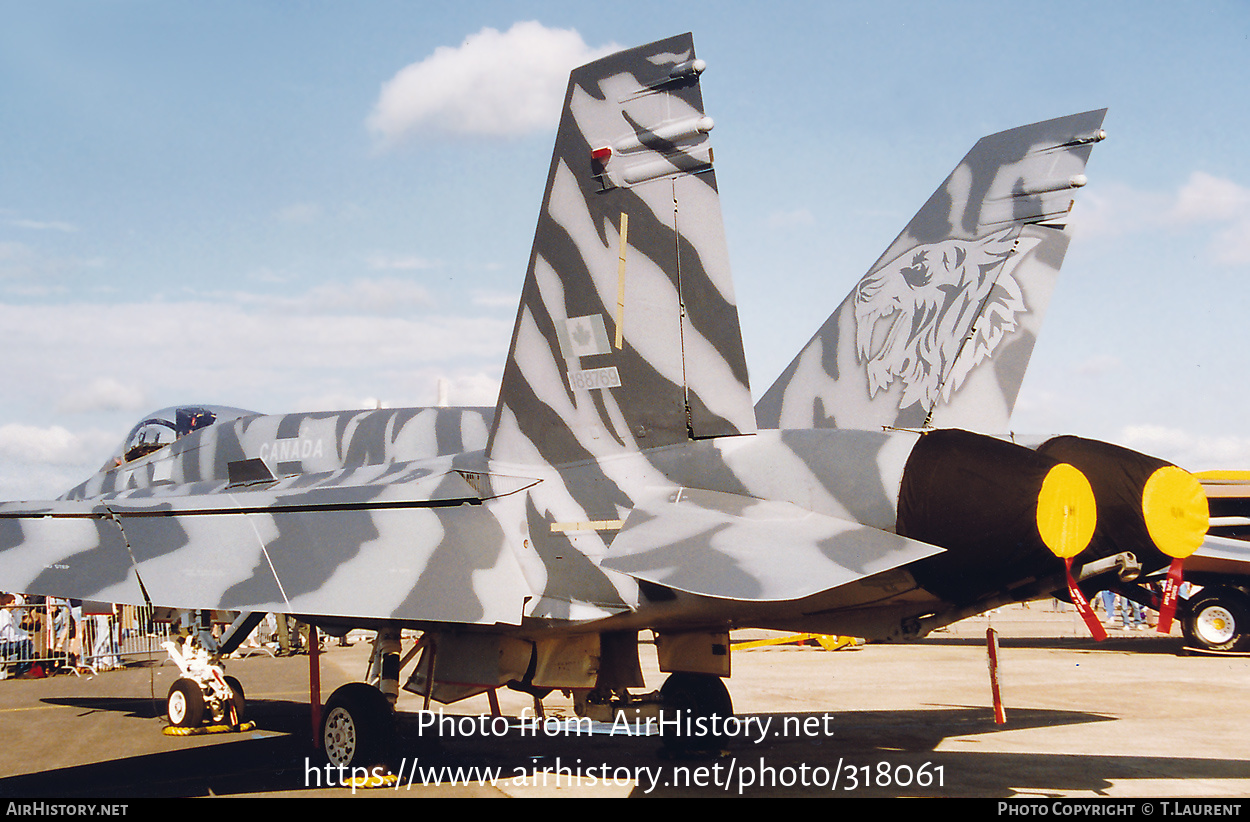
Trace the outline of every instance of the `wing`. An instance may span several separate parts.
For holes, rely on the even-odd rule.
[[[12,503],[0,506],[0,563],[6,571],[6,587],[31,593],[136,604],[151,603],[181,608],[202,608],[479,624],[520,623],[523,602],[530,593],[501,527],[478,492],[445,462],[372,466],[242,484],[171,486],[90,502],[63,501],[47,504]]]

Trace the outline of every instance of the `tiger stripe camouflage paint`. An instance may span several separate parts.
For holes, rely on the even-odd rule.
[[[1069,240],[1061,231],[1077,189],[1085,183],[1084,168],[1093,145],[1103,138],[1104,109],[1029,125],[986,137],[978,142],[756,405],[759,424],[766,428],[958,427],[1004,434]]]
[[[688,34],[607,57],[573,71],[496,409],[418,409],[239,417],[201,428],[148,456],[106,469],[55,502],[0,505],[0,578],[8,589],[81,598],[200,608],[298,613],[315,622],[432,628],[465,678],[447,692],[462,695],[515,678],[515,670],[498,662],[498,681],[479,673],[533,641],[535,683],[596,685],[589,658],[629,652],[631,630],[691,635],[753,625],[883,637],[914,636],[970,606],[990,606],[1007,590],[1045,591],[1046,579],[1017,579],[1016,569],[970,553],[945,561],[947,546],[896,534],[903,482],[916,452],[965,466],[957,447],[919,449],[923,434],[882,425],[1005,425],[1066,240],[1058,228],[1102,120],[1100,111],[1030,126],[982,140],[763,400],[757,432],[728,264],[698,61]],[[1006,455],[1034,480],[1055,462],[1021,446],[997,442],[979,451]],[[974,587],[944,576],[925,589],[912,569],[990,567]],[[1038,501],[1007,472],[994,478],[1003,498],[1024,508]],[[913,344],[894,312],[923,327],[932,361],[908,355]],[[966,500],[968,532],[982,528],[975,500]],[[967,296],[956,308],[934,296],[954,290]],[[624,672],[637,666],[616,655],[605,666]],[[678,656],[674,670],[707,670]],[[1032,567],[1053,559],[1030,547]],[[958,591],[957,601],[933,593],[942,586]],[[629,676],[601,687],[632,687]]]
[[[689,518],[690,543],[676,550],[717,554],[708,536],[740,521],[748,543],[768,511],[785,510],[772,535],[794,531],[794,546],[829,542],[831,586],[940,550],[892,537],[846,573],[836,543],[850,533],[865,547],[893,521],[893,498],[910,442],[891,448],[889,436],[845,437],[826,447],[796,437],[756,436],[708,141],[698,82],[702,69],[687,35],[601,60],[574,73],[487,455],[469,451],[485,411],[439,409],[245,417],[196,432],[157,454],[103,473],[71,492],[67,499],[100,501],[75,516],[58,502],[54,518],[24,519],[25,506],[5,511],[3,555],[10,567],[42,567],[47,545],[21,532],[50,522],[97,534],[14,588],[72,588],[77,596],[137,602],[139,578],[154,599],[185,607],[292,610],[341,616],[484,624],[565,624],[648,612],[639,580],[668,579],[644,568],[655,560],[654,534],[642,524],[653,513]],[[696,586],[700,595],[663,594],[664,608],[685,615],[729,591]],[[86,570],[125,552],[134,570],[97,586]],[[230,486],[230,465],[250,460],[262,462],[275,479]],[[745,515],[729,494],[779,497],[775,505]],[[723,495],[686,495],[678,512],[654,502],[685,485]],[[638,574],[615,572],[605,562],[618,531],[629,534],[616,558]],[[828,517],[823,538],[786,505]],[[617,376],[604,385],[578,384],[574,374],[610,371]],[[451,598],[416,595],[441,583]],[[752,590],[779,591],[777,580],[760,579]],[[590,155],[602,146],[613,149],[604,161]],[[628,213],[625,244],[616,232]],[[459,412],[459,425],[436,424]],[[370,567],[387,585],[367,581]],[[838,468],[855,457],[851,473]]]
[[[709,143],[711,120],[704,115],[699,79],[704,64],[695,58],[692,37],[685,35],[623,52],[575,70],[571,77],[493,429],[488,452],[497,461],[559,465],[709,437],[751,433],[755,423]]]
[[[7,512],[31,510],[20,504],[0,507],[0,561],[10,588],[111,602],[213,608],[297,613],[303,610],[385,618],[413,618],[434,613],[468,622],[519,622],[525,587],[497,522],[480,508],[480,496],[451,465],[457,460],[479,469],[492,410],[485,408],[415,408],[242,417],[202,429],[145,458],[103,471],[54,502],[39,506],[40,518],[6,516]],[[274,477],[273,481],[230,484],[230,463],[250,459],[262,460]],[[474,573],[488,583],[481,597],[469,598],[444,585],[446,578]],[[506,493],[523,486],[502,479],[496,483]],[[98,501],[86,510],[79,500]]]
[[[229,463],[259,457],[275,475],[309,474],[370,465],[382,465],[482,450],[493,415],[493,408],[419,408],[261,415],[229,408],[241,417],[203,429],[194,439],[181,440],[149,458],[132,462],[115,470],[113,464],[65,494],[61,499],[78,500],[113,494],[161,494],[198,493],[177,486],[229,479]]]

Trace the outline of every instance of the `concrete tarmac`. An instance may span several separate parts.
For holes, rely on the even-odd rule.
[[[242,681],[255,731],[195,737],[164,736],[164,698],[178,670],[159,660],[93,676],[0,681],[0,711],[7,744],[0,749],[0,798],[247,796],[379,798],[401,796],[653,796],[1247,797],[1250,786],[1250,658],[1182,655],[1182,640],[1145,631],[1114,630],[1105,643],[1090,639],[1075,613],[1036,603],[965,621],[917,643],[828,652],[816,647],[782,647],[734,652],[729,685],[739,720],[722,752],[676,759],[663,753],[658,737],[603,733],[578,736],[568,724],[502,731],[502,723],[468,736],[470,720],[435,738],[420,726],[420,698],[404,693],[399,787],[352,791],[321,765],[309,742],[308,657],[231,659],[227,670]],[[322,699],[340,684],[363,678],[370,645],[337,648],[330,640],[321,661]],[[989,624],[998,630],[1006,725],[994,724],[983,634]],[[529,696],[502,690],[502,713],[515,718],[533,707]],[[448,713],[473,717],[490,713],[482,695],[443,709]],[[543,701],[548,717],[573,717],[570,700],[556,692]],[[650,649],[643,648],[644,673],[651,689],[663,682]]]

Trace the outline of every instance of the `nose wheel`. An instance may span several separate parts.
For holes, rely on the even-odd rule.
[[[225,676],[224,681],[229,690],[228,696],[220,688],[214,689],[212,684],[203,685],[193,677],[181,677],[172,684],[167,696],[167,716],[172,727],[186,729],[198,728],[207,721],[210,725],[224,724],[236,728],[243,723],[246,706],[244,692],[239,680],[232,676]]]
[[[206,706],[202,690],[197,682],[189,678],[180,678],[172,684],[167,696],[167,715],[172,726],[182,728],[194,728],[202,724]]]

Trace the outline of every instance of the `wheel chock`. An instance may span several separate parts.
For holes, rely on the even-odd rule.
[[[256,722],[249,721],[236,726],[222,724],[208,725],[193,727],[185,727],[167,726],[162,729],[163,734],[169,736],[192,736],[213,734],[247,732],[256,728]]]
[[[347,777],[342,782],[342,787],[349,788],[353,790],[362,789],[393,788],[398,784],[399,778],[396,774],[389,772],[385,774],[373,774],[363,777]]]

